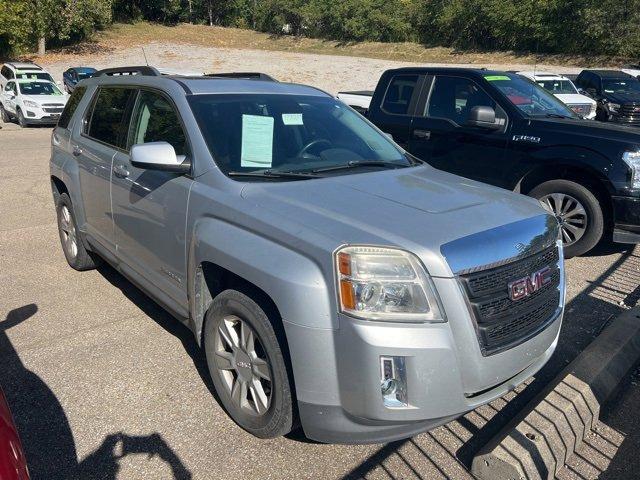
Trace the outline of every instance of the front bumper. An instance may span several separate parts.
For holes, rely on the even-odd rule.
[[[50,114],[34,112],[30,112],[35,116],[31,116],[25,115],[24,118],[26,123],[30,125],[54,125],[58,123],[61,114]]]
[[[623,243],[632,243],[630,244],[640,243],[640,198],[636,197],[619,196],[612,197],[614,213],[614,227],[613,238],[614,242]]]

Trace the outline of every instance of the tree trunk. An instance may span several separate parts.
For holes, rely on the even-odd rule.
[[[38,55],[42,56],[45,55],[46,51],[46,41],[44,36],[42,36],[38,38]]]
[[[213,7],[212,0],[209,0],[208,5],[209,26],[213,26]]]
[[[193,23],[192,6],[192,0],[188,0],[188,6],[189,18],[189,22],[190,24]]]

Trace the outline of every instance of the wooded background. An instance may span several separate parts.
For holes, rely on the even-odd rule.
[[[90,37],[94,31],[106,28],[113,22],[128,22],[142,20],[171,24],[182,22],[247,28],[275,34],[291,34],[342,41],[420,42],[428,46],[454,47],[466,50],[510,50],[526,52],[608,55],[638,59],[640,55],[640,0],[0,0],[0,55],[7,56],[78,42]]]

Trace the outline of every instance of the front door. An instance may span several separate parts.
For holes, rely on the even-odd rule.
[[[416,115],[413,120],[411,137],[409,143],[409,152],[426,161],[434,167],[469,178],[504,187],[506,150],[509,142],[508,135],[509,126],[506,113],[478,84],[471,79],[453,76],[436,76],[431,88],[422,105],[418,105]],[[497,131],[467,125],[467,120],[471,109],[477,106],[489,106],[495,110],[497,121],[502,123],[503,128]]]
[[[14,115],[16,114],[17,88],[15,81],[11,81],[6,84],[3,93],[3,101],[6,111]]]
[[[112,169],[112,201],[116,235],[117,253],[120,260],[173,300],[172,305],[187,305],[185,234],[188,196],[192,181],[188,176],[164,171],[138,168],[132,165],[129,153],[119,152],[114,158]],[[128,137],[128,146],[152,142],[165,141],[172,145],[179,156],[188,156],[188,143],[178,113],[169,98],[154,91],[141,90],[134,107]]]

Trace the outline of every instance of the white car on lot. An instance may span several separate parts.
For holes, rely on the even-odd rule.
[[[4,87],[0,96],[0,112],[3,122],[7,123],[16,118],[21,128],[31,124],[56,124],[68,100],[68,96],[64,93],[53,83],[49,81],[33,80],[10,80]]]
[[[10,80],[43,80],[55,83],[54,79],[51,74],[40,66],[36,64],[28,62],[9,62],[4,64],[0,70],[0,85],[3,91]]]
[[[522,76],[534,81],[546,90],[550,92],[577,114],[587,119],[594,119],[596,115],[597,105],[595,100],[586,95],[579,93],[578,89],[570,79],[559,74],[527,71],[516,72]]]

